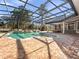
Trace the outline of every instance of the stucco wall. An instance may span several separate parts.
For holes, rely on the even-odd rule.
[[[76,9],[79,15],[79,0],[72,0]]]

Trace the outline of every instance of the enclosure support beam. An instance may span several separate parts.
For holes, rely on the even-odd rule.
[[[67,0],[71,6],[74,11],[76,15],[78,15],[77,11],[74,5],[72,0]]]

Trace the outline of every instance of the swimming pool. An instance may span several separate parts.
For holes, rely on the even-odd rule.
[[[7,36],[15,39],[19,39],[30,38],[35,36],[39,36],[40,34],[37,32],[14,32],[10,34]]]

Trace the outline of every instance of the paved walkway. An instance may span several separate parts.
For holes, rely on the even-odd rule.
[[[0,38],[0,59],[79,59],[78,56],[79,58],[79,37],[76,35],[70,35],[56,34],[50,34],[54,37],[52,38],[44,37],[30,38],[32,40],[26,40],[28,39],[24,40],[13,40],[6,38]]]
[[[52,34],[57,37],[54,37],[55,42],[56,42],[61,49],[69,58],[74,59],[79,59],[79,34],[68,34],[62,35],[64,34],[60,34],[56,33],[58,34]]]

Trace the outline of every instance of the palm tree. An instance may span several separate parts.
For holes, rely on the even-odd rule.
[[[46,4],[41,4],[38,11],[39,11],[39,13],[41,16],[42,24],[45,24],[44,19],[45,21],[45,19],[48,15],[47,10],[48,10],[45,5]]]
[[[45,17],[48,15],[44,13],[48,12],[47,11],[47,10],[44,4],[41,4],[40,6],[39,13],[41,16],[41,21],[42,19],[41,25],[40,29],[41,27],[41,31],[44,31],[46,29],[45,22],[44,23]],[[45,27],[44,28],[44,26],[45,26]]]
[[[23,10],[23,6],[19,6],[19,9],[15,9],[11,12],[12,14],[12,18],[16,21],[14,23],[18,30],[21,29],[25,29],[27,24],[25,23],[31,22],[30,19],[29,13],[28,10],[24,9]]]

